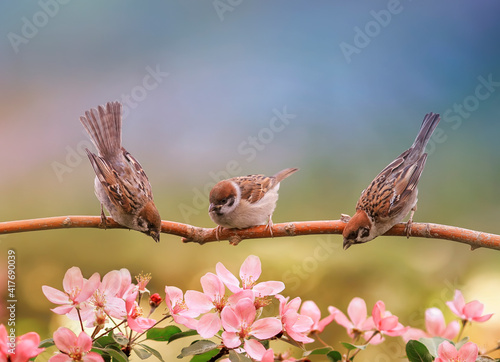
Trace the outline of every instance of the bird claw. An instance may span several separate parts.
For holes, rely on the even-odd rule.
[[[272,221],[271,216],[269,218],[268,224],[266,225],[266,229],[268,229],[270,234],[271,238],[274,238],[273,230],[272,229],[274,225]]]
[[[350,221],[351,217],[350,215],[345,214],[341,214],[340,222],[341,221],[345,223],[348,223]]]

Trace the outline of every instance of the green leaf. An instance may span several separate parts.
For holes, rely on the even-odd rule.
[[[358,349],[363,350],[367,348],[367,345],[356,345],[345,342],[341,342],[342,345],[349,350],[351,350]]]
[[[97,347],[103,347],[103,348],[108,345],[113,344],[115,343],[114,339],[109,335],[105,335],[96,340],[94,343]]]
[[[202,354],[213,349],[217,348],[218,344],[215,343],[209,340],[200,340],[192,343],[190,346],[182,348],[181,353],[177,358],[182,358],[188,356]]]
[[[229,360],[232,362],[252,362],[252,360],[243,354],[239,354],[233,350],[230,350],[229,353]]]
[[[102,351],[103,351],[111,356],[114,361],[121,362],[128,362],[128,357],[121,351],[111,347],[107,347],[102,349]]]
[[[410,362],[432,362],[433,358],[424,344],[418,341],[414,340],[410,340],[406,346],[406,351],[407,357]]]
[[[329,361],[334,362],[342,361],[342,356],[340,352],[336,351],[332,351],[328,353],[327,356],[329,360]]]
[[[175,340],[178,339],[190,336],[196,335],[198,334],[196,330],[187,330],[189,331],[179,332],[181,333],[176,333],[169,338],[168,343],[170,343]]]
[[[55,345],[53,338],[49,338],[40,342],[39,346],[37,347],[42,348],[47,348]]]
[[[163,362],[164,362],[162,357],[160,353],[156,350],[152,348],[151,347],[144,344],[137,344],[142,347],[152,354],[153,355],[158,359]]]
[[[441,337],[435,337],[433,338],[420,338],[419,341],[420,342],[425,345],[429,352],[433,357],[438,357],[438,346],[444,341],[446,341],[446,339]],[[454,343],[450,341],[452,344]]]
[[[306,357],[310,355],[325,355],[332,351],[333,349],[330,347],[325,347],[323,348],[319,348],[309,351],[304,352],[303,356]]]
[[[112,333],[111,336],[113,340],[117,343],[122,346],[125,346],[129,344],[129,339],[123,335],[122,334],[118,334]]]
[[[212,350],[202,354],[193,356],[190,361],[191,362],[205,362],[209,361],[220,352],[219,351],[218,349],[214,349]]]
[[[170,337],[181,332],[180,328],[176,326],[168,326],[164,328],[153,328],[148,330],[146,335],[148,339],[158,341],[169,341]]]
[[[142,348],[138,346],[134,346],[133,349],[133,350],[141,360],[144,360],[148,358],[152,355],[152,353],[143,348]]]

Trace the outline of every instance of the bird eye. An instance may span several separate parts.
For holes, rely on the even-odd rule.
[[[355,240],[357,235],[356,236],[356,231],[355,233],[354,231],[350,233],[347,238],[349,240]]]
[[[228,200],[228,198],[223,198],[221,201],[222,204],[226,204]]]

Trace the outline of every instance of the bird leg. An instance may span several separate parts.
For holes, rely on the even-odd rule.
[[[411,229],[413,221],[413,216],[416,210],[417,210],[417,206],[416,205],[411,209],[410,216],[410,217],[406,224],[405,229],[406,235],[408,239],[411,235]]]
[[[104,212],[103,205],[101,202],[101,222],[99,226],[100,227],[106,229],[107,227],[107,219],[105,214]]]

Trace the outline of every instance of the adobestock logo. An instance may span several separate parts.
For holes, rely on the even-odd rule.
[[[7,37],[15,53],[19,53],[21,44],[26,44],[38,34],[41,28],[45,27],[49,22],[50,19],[55,17],[59,13],[61,6],[68,4],[71,0],[39,0],[38,3],[40,10],[36,12],[29,18],[24,16],[21,19],[22,26],[21,24],[20,34],[8,32]]]

